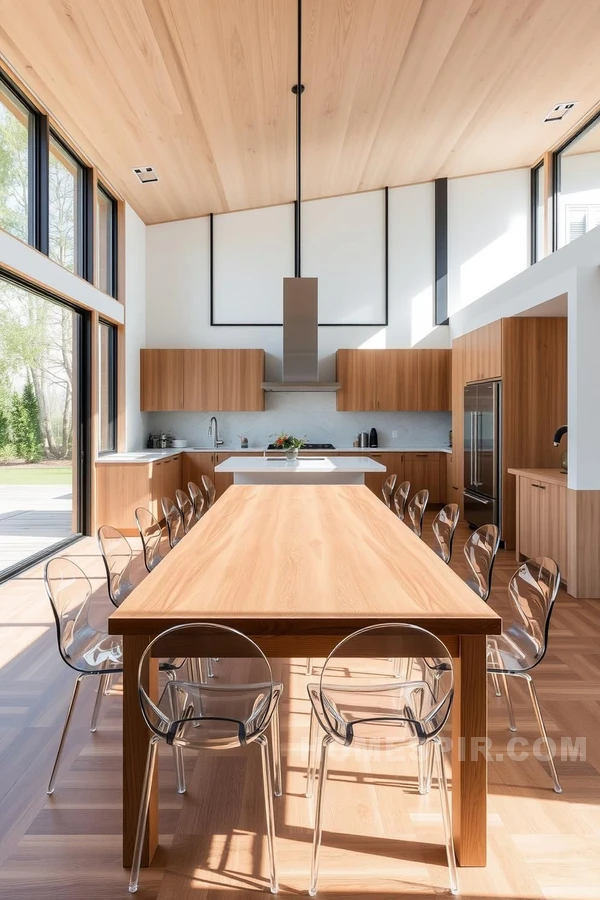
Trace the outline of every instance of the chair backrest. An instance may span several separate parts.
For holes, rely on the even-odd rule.
[[[109,596],[115,606],[119,606],[134,587],[130,578],[130,572],[133,553],[130,544],[119,530],[109,525],[99,527],[97,534],[97,541],[104,561],[107,577],[107,584]]]
[[[89,580],[80,567],[70,560],[63,557],[55,557],[46,563],[44,571],[44,583],[56,623],[58,647],[63,660],[71,667],[79,671],[75,664],[79,655],[77,649],[80,642],[80,636],[89,633],[88,612],[92,594],[92,588]]]
[[[432,524],[432,528],[439,547],[436,551],[443,561],[448,564],[451,559],[454,535],[459,519],[460,513],[459,506],[455,503],[444,506],[437,514]]]
[[[423,517],[426,509],[429,497],[429,492],[426,488],[417,492],[409,502],[406,509],[408,516],[405,520],[410,528],[418,537],[422,536]]]
[[[214,484],[212,480],[206,475],[202,475],[202,484],[206,493],[207,499],[207,509],[210,509],[214,503],[216,499],[216,489]]]
[[[168,534],[169,544],[171,548],[175,547],[178,542],[183,538],[185,533],[184,529],[182,513],[172,500],[167,497],[162,497],[161,502],[162,509],[166,521]]]
[[[152,571],[163,558],[160,551],[160,547],[162,538],[162,528],[157,520],[150,511],[143,507],[138,507],[135,511],[135,517],[143,547],[145,565],[148,572]]]
[[[382,486],[382,493],[384,501],[389,508],[391,507],[391,503],[397,478],[397,474],[390,474],[385,480]]]
[[[547,556],[524,561],[511,578],[508,588],[512,618],[503,614],[503,634],[507,636],[519,657],[518,661],[519,671],[531,669],[541,661],[546,653],[550,621],[560,583],[560,573],[557,563]]]
[[[205,494],[196,483],[190,481],[188,484],[188,490],[194,509],[194,514],[197,522],[201,518],[205,510],[204,509],[206,501]]]
[[[310,688],[319,695],[320,703],[314,704],[324,728],[340,743],[362,746],[376,745],[383,749],[396,745],[422,743],[440,732],[449,716],[453,693],[453,670],[451,654],[439,638],[418,626],[399,623],[370,626],[346,637],[332,651],[324,664],[319,684]],[[408,672],[406,679],[398,679],[394,674],[398,659],[407,660]]]
[[[175,493],[176,501],[178,507],[182,515],[184,531],[187,534],[196,521],[193,505],[188,496],[183,490],[177,489]]]
[[[280,693],[280,686],[274,684],[270,664],[258,646],[247,636],[229,627],[211,623],[195,623],[173,627],[162,633],[149,644],[140,662],[140,673],[149,656],[166,663],[174,657],[185,656],[188,665],[174,672],[158,705],[149,697],[140,679],[139,694],[142,713],[150,729],[168,742],[180,746],[221,749],[247,744],[263,732],[268,725]],[[218,656],[219,664],[210,678],[204,676],[204,659]],[[194,680],[190,680],[190,672],[196,673]]]
[[[410,481],[404,481],[399,486],[394,493],[393,500],[396,514],[402,522],[405,517],[406,504],[410,490]]]
[[[482,526],[471,534],[465,543],[464,550],[465,557],[471,572],[466,578],[466,582],[483,600],[487,601],[491,590],[493,566],[499,545],[499,530],[497,526],[492,524]]]

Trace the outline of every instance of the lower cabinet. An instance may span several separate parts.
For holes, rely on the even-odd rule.
[[[425,489],[429,490],[429,504],[445,504],[447,498],[446,483],[447,463],[446,454],[435,452],[405,452],[404,457],[404,472],[403,479],[411,483],[410,497],[420,490]]]
[[[517,558],[531,558],[546,556],[553,558],[557,563],[564,581],[568,581],[567,560],[567,487],[561,485],[532,478],[517,476]]]
[[[150,510],[155,517],[162,520],[161,498],[165,496],[175,499],[175,490],[181,486],[181,454],[150,463],[97,463],[96,468],[96,527],[111,525],[129,536],[138,534],[135,518],[135,510],[141,506]]]
[[[213,472],[213,479],[215,486],[217,495],[217,499],[222,495],[227,488],[233,484],[234,477],[233,473]],[[216,453],[213,455],[215,467],[226,460],[231,457],[238,457],[248,455],[247,453],[241,453],[224,452],[220,453]]]
[[[215,454],[209,452],[205,453],[184,453],[182,457],[182,488],[187,491],[188,482],[193,482],[202,488],[202,476],[205,475],[214,481],[214,460]]]

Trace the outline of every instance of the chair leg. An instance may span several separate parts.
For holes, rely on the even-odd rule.
[[[495,666],[502,667],[502,661],[499,655],[496,641],[492,637],[488,641],[488,654],[491,658],[490,663]],[[490,672],[496,697],[501,697],[501,691],[497,673],[494,671]]]
[[[430,793],[432,779],[433,767],[433,751],[431,742],[418,745],[417,749],[418,771],[418,788],[419,794],[424,795]]]
[[[207,675],[210,679],[214,677],[214,671],[213,667],[212,660],[209,656],[205,661]]]
[[[280,797],[282,794],[282,774],[281,751],[280,726],[279,705],[277,704],[274,710],[271,721],[271,738],[273,750],[273,769],[274,791],[275,796]]]
[[[533,680],[529,674],[524,673],[520,676],[525,678],[528,684],[531,698],[538,724],[540,732],[546,744],[549,764],[554,785],[554,791],[557,793],[562,793],[562,788],[559,781],[554,761],[552,754],[546,729]]]
[[[318,727],[317,718],[311,703],[311,708],[309,732],[308,764],[307,769],[307,774],[306,797],[311,799],[313,795],[316,773],[317,739]]]
[[[105,691],[104,692],[105,696],[109,696],[110,694],[112,683],[112,678],[113,676],[109,674],[106,679],[105,687]]]
[[[306,665],[306,675],[310,676],[311,674],[312,676],[313,668],[313,663],[312,658],[307,658]]]
[[[328,749],[333,740],[330,735],[326,735],[323,739],[321,753],[320,770],[313,842],[311,869],[311,878],[309,892],[309,896],[315,896],[317,892],[320,848],[322,832],[322,820],[323,804],[327,775]]]
[[[505,673],[500,673],[500,677],[502,681],[509,720],[509,728],[512,733],[517,731],[512,700],[509,689],[509,685],[507,677]]]
[[[148,750],[141,798],[138,819],[135,844],[129,883],[129,893],[137,892],[143,842],[147,819],[150,799],[150,790],[153,777],[159,739],[156,735],[150,739]]]
[[[54,764],[47,789],[47,794],[51,795],[54,791],[54,785],[59,763],[72,714],[76,701],[82,680],[85,676],[82,674],[76,679],[66,716]]]
[[[442,810],[442,815],[444,827],[446,848],[449,872],[450,888],[452,895],[458,894],[459,889],[456,863],[453,840],[451,815],[448,789],[444,764],[442,747],[439,739],[434,739],[431,751],[435,754],[437,763],[438,780]]]
[[[265,807],[266,816],[267,836],[269,854],[271,891],[274,894],[278,893],[278,884],[276,868],[275,849],[275,831],[274,820],[273,787],[271,773],[271,765],[269,757],[269,747],[268,742],[265,736],[261,735],[257,740],[261,749],[261,754]]]
[[[97,729],[97,722],[103,697],[107,694],[107,684],[110,676],[107,674],[102,674],[100,677],[94,705],[90,727],[90,732],[95,733]]]
[[[186,793],[186,788],[185,773],[183,751],[181,747],[173,745],[177,782],[177,790],[180,795]]]

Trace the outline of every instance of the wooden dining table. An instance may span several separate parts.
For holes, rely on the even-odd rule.
[[[486,637],[501,632],[501,618],[485,603],[367,487],[360,485],[232,485],[151,574],[142,581],[109,619],[109,632],[123,636],[123,865],[131,864],[149,736],[138,702],[138,670],[141,657],[152,638],[173,625],[197,622],[219,623],[236,628],[254,639],[268,658],[325,657],[342,637],[369,625],[386,622],[403,622],[425,627],[443,640],[454,659],[455,679],[452,719],[452,802],[454,839],[460,866],[486,865],[487,763],[485,744],[487,733]],[[150,866],[158,839],[157,774],[152,787],[142,864]],[[141,673],[147,690],[157,695],[159,670],[153,661]],[[179,647],[179,655],[195,655],[194,648]]]

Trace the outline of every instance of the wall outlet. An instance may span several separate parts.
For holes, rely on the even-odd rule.
[[[392,432],[392,436],[393,438],[397,438],[398,436],[398,432],[397,430],[393,430]]]

